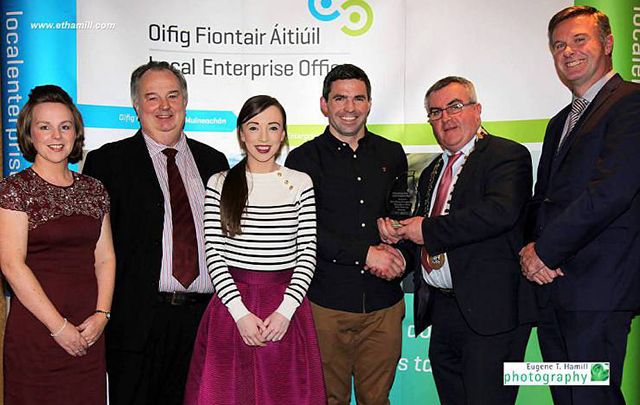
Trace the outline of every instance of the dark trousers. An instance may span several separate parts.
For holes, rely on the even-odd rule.
[[[429,353],[434,378],[441,405],[505,405],[514,404],[517,396],[518,386],[503,386],[503,362],[522,362],[531,329],[531,325],[522,325],[511,331],[490,336],[480,335],[471,329],[464,319],[454,296],[448,296],[436,290],[433,299],[432,326]]]
[[[143,352],[107,349],[107,368],[109,380],[109,397],[110,405],[179,405],[183,404],[184,389],[194,343],[199,323],[208,303],[204,302],[174,307],[169,303],[159,303],[154,318],[147,343]]]
[[[624,405],[625,401],[621,389],[624,358],[633,313],[629,311],[566,311],[555,307],[552,300],[548,305],[540,310],[538,333],[541,351],[544,361],[549,362],[609,362],[610,386],[554,386],[550,388],[555,405]]]

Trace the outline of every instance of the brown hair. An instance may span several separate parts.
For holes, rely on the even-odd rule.
[[[225,178],[221,193],[220,207],[221,223],[222,233],[233,237],[234,236],[241,233],[241,218],[242,214],[245,210],[248,198],[248,187],[246,179],[247,159],[245,156],[240,162],[230,169]],[[241,127],[252,118],[261,113],[271,106],[275,106],[281,112],[285,134],[285,138],[282,144],[286,144],[287,140],[286,133],[286,113],[284,109],[277,99],[267,95],[259,95],[249,98],[243,105],[238,115],[237,124],[237,132],[238,140],[242,148],[246,149],[241,140]]]
[[[604,13],[593,7],[589,6],[570,6],[560,11],[553,16],[549,22],[548,27],[548,34],[549,44],[551,47],[552,35],[554,30],[560,23],[568,19],[582,15],[589,16],[593,16],[596,20],[600,33],[600,42],[604,45],[607,36],[612,34],[609,19]]]
[[[28,100],[20,112],[17,123],[17,134],[19,147],[25,159],[30,162],[34,162],[37,152],[34,146],[30,131],[33,119],[33,111],[36,105],[43,103],[59,103],[64,105],[72,112],[76,136],[72,151],[68,157],[69,163],[77,163],[82,157],[82,152],[84,141],[84,126],[81,114],[73,102],[70,96],[61,88],[55,85],[43,85],[34,87],[29,94]]]

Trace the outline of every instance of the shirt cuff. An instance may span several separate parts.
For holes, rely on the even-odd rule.
[[[237,322],[243,317],[249,314],[250,312],[246,307],[242,301],[241,297],[238,297],[231,300],[227,305],[229,311],[235,322]]]
[[[354,264],[357,265],[362,266],[366,265],[367,255],[368,257],[368,252],[370,247],[376,245],[366,242],[362,242],[364,243],[359,243],[357,247],[355,248],[355,252],[358,252],[354,258]]]
[[[285,295],[282,302],[276,311],[277,312],[282,315],[290,321],[297,308],[299,304],[296,300],[289,296]]]

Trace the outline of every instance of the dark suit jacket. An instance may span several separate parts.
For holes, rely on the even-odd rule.
[[[530,153],[524,146],[512,141],[485,134],[477,143],[462,169],[453,190],[448,215],[424,218],[422,229],[425,246],[430,255],[446,252],[451,270],[454,292],[463,316],[473,330],[481,335],[491,335],[511,330],[520,324],[533,321],[535,317],[535,306],[532,285],[521,276],[518,253],[523,243],[523,211],[531,193],[532,183],[532,170]],[[414,318],[417,334],[431,324],[431,305],[433,289],[425,283],[418,265],[414,279],[417,290],[414,297]],[[442,167],[439,157],[422,172],[419,185],[422,200],[419,212],[424,214],[432,196],[427,191],[429,183],[435,183]]]
[[[566,276],[556,278],[552,283],[538,289],[539,304],[544,305],[553,293],[555,303],[567,310],[589,310],[593,311],[632,310],[640,306],[640,163],[640,85],[624,81],[616,74],[601,90],[585,111],[556,156],[556,151],[564,124],[570,110],[569,105],[551,120],[546,131],[534,195],[530,209],[531,239],[536,241],[536,253],[550,269],[561,268]]]
[[[162,238],[164,214],[164,198],[142,134],[139,130],[133,137],[107,144],[87,155],[82,172],[103,182],[111,198],[111,221],[117,262],[116,269],[116,280],[111,319],[106,330],[108,347],[127,350],[142,350],[146,342],[156,306],[162,254]],[[188,139],[188,143],[204,185],[212,174],[228,168],[227,160],[223,154],[204,144]]]

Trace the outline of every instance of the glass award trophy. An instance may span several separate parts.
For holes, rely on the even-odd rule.
[[[387,198],[387,212],[394,228],[398,228],[402,226],[399,221],[414,216],[417,210],[418,201],[417,184],[415,171],[407,171],[397,176],[393,182]]]

